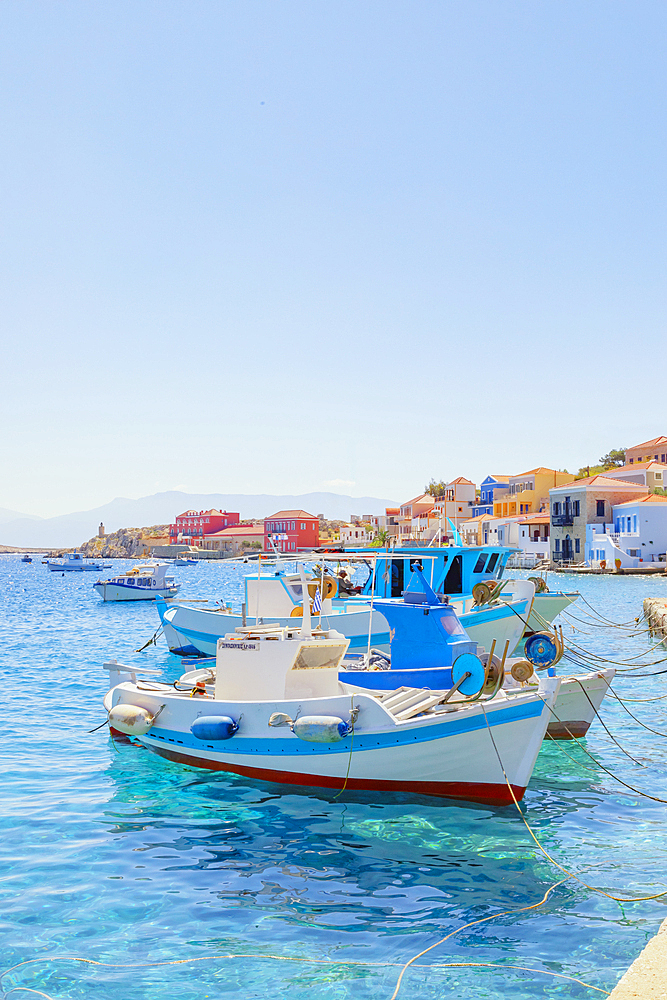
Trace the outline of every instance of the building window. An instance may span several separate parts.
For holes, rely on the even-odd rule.
[[[595,516],[601,517],[605,517],[605,500],[596,500],[597,508],[597,515]]]
[[[555,541],[555,551],[557,551],[557,553],[560,549],[560,539],[557,538]]]
[[[579,553],[580,551],[580,539],[576,537],[575,542],[575,553]]]
[[[553,509],[552,513],[555,515],[559,515],[560,513],[560,503],[558,502],[554,502],[553,505]]]
[[[572,511],[574,516],[579,516],[580,514],[580,500],[575,500],[572,506]]]

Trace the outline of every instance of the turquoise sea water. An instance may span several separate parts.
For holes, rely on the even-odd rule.
[[[160,668],[170,680],[183,670],[163,644],[135,653],[159,624],[151,604],[103,604],[91,589],[95,574],[53,575],[38,561],[28,566],[12,555],[0,560],[1,761],[0,812],[0,968],[61,955],[66,961],[31,963],[2,976],[0,996],[20,986],[58,1000],[195,1000],[226,997],[378,1000],[392,996],[402,962],[468,922],[538,902],[550,884],[562,877],[537,851],[514,807],[490,808],[416,796],[300,791],[172,764],[130,744],[114,746],[106,729],[87,732],[104,721],[105,659]],[[592,997],[603,995],[567,980],[508,968],[512,964],[574,977],[609,991],[667,914],[665,900],[619,904],[568,881],[538,910],[500,916],[458,934],[425,956],[405,974],[399,998]],[[587,881],[617,895],[647,895],[667,889],[667,807],[630,792],[598,769],[571,743],[545,744],[524,802],[525,815],[550,854]],[[667,799],[667,739],[642,728],[607,698],[603,718],[635,763],[595,723],[585,744],[614,774],[652,794]],[[639,616],[643,597],[667,595],[667,579],[551,576],[552,589],[579,589],[595,608],[618,622]],[[185,596],[214,596],[239,602],[243,568],[220,563],[176,569]],[[620,631],[585,626],[575,635],[566,624],[565,635],[612,658],[627,659],[651,645],[647,634],[627,640]],[[625,677],[614,685],[619,692],[638,699],[667,694],[667,673],[646,678]],[[629,706],[642,721],[667,734],[667,699]],[[131,969],[76,963],[72,957],[119,965],[175,961],[225,954],[243,957]],[[446,968],[443,963],[495,963],[503,968]],[[667,656],[661,647],[645,659]],[[12,998],[36,995],[17,989]],[[641,673],[667,668],[664,662]]]

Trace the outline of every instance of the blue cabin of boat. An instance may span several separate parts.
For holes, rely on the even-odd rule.
[[[345,550],[359,554],[365,552],[377,558],[375,574],[369,558],[369,574],[362,589],[362,596],[401,598],[415,566],[420,566],[429,585],[436,595],[450,596],[469,595],[474,585],[483,580],[500,579],[513,548],[500,546],[446,546],[439,548],[408,547],[392,550],[383,549]]]

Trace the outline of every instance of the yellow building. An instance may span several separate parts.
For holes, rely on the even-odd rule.
[[[549,490],[572,481],[572,474],[542,467],[538,467],[516,476],[509,477],[509,491],[501,495],[494,503],[494,517],[502,517],[534,513],[549,509]]]

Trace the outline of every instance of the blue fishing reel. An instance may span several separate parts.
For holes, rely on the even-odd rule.
[[[554,665],[560,660],[563,650],[560,642],[556,636],[546,632],[538,632],[527,638],[524,645],[524,653],[527,660],[539,669],[545,669]]]
[[[486,671],[484,665],[477,656],[471,653],[462,653],[455,661],[452,667],[452,683],[462,695],[469,697],[478,695],[484,686],[486,679]]]

